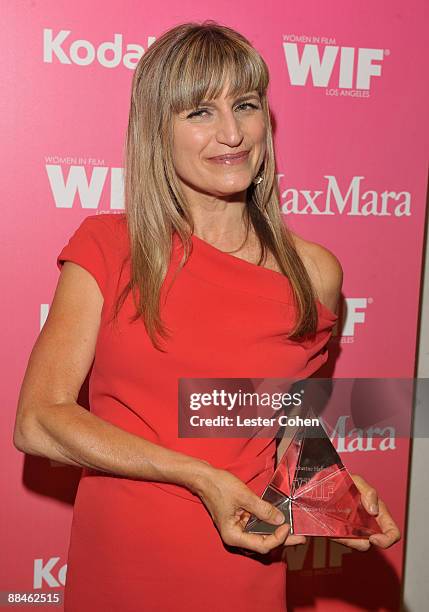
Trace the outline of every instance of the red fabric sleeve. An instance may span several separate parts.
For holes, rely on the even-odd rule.
[[[79,265],[88,271],[96,280],[103,295],[105,297],[108,277],[108,265],[107,258],[109,243],[111,246],[111,237],[109,233],[109,229],[101,215],[90,215],[84,219],[72,235],[67,244],[62,249],[57,258],[57,267],[61,270],[64,261],[70,261]]]

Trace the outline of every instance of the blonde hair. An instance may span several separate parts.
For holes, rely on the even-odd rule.
[[[276,175],[271,122],[267,96],[269,72],[265,61],[247,39],[232,29],[210,20],[202,23],[185,23],[168,30],[149,47],[138,63],[133,76],[128,128],[126,136],[124,169],[125,209],[130,243],[131,277],[116,303],[114,315],[115,319],[129,292],[133,292],[136,313],[132,320],[143,319],[147,332],[155,348],[163,351],[156,336],[170,337],[160,317],[160,293],[170,260],[173,231],[177,232],[183,244],[184,253],[177,272],[185,265],[190,252],[193,221],[174,168],[172,156],[172,115],[187,109],[195,109],[202,100],[215,98],[222,92],[225,82],[229,83],[228,95],[235,96],[255,90],[259,93],[266,124],[266,153],[261,168],[265,180],[256,185],[252,183],[247,190],[247,215],[261,244],[262,252],[258,266],[264,259],[268,248],[272,252],[282,272],[289,278],[297,314],[294,328],[288,338],[297,340],[315,332],[317,324],[317,312],[314,294],[310,279],[293,243],[292,235],[284,224],[279,206],[280,196]]]

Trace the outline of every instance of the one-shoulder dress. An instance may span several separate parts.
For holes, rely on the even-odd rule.
[[[56,258],[59,270],[66,259],[80,265],[95,277],[104,298],[100,327],[89,382],[90,412],[120,428],[159,445],[208,461],[215,467],[231,471],[260,496],[273,473],[276,459],[276,440],[264,438],[179,438],[178,433],[178,378],[305,378],[317,371],[328,358],[327,345],[338,317],[318,300],[318,325],[316,335],[304,342],[291,341],[286,337],[294,321],[289,279],[278,272],[262,267],[220,250],[194,235],[190,257],[170,287],[170,281],[184,250],[178,236],[174,232],[171,259],[161,294],[161,316],[171,333],[165,353],[154,348],[142,321],[129,322],[135,310],[130,292],[114,326],[109,322],[114,301],[130,278],[129,243],[125,213],[96,213],[85,218]],[[83,467],[73,510],[64,598],[65,612],[282,612],[286,610],[286,562],[274,557],[242,554],[225,546],[208,512],[199,498],[180,485],[127,478]]]

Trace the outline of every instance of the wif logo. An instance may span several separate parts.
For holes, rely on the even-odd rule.
[[[351,344],[355,342],[355,338],[359,335],[360,330],[360,326],[365,325],[368,305],[373,303],[373,297],[366,298],[366,297],[351,298],[347,297],[341,306],[340,319],[334,327],[332,336],[332,340],[344,344]]]
[[[308,43],[288,42],[283,42],[283,47],[286,64],[290,80],[291,86],[306,86],[311,74],[311,84],[315,87],[338,87],[342,89],[349,89],[370,90],[373,78],[382,76],[382,63],[388,52],[383,49],[345,47],[329,44],[324,45]],[[338,66],[338,82],[333,82],[333,74],[335,66]],[[297,38],[290,36],[285,36],[285,38]],[[322,38],[321,41],[328,40]]]
[[[358,298],[346,298],[341,308],[340,319],[335,326],[332,335],[332,340],[344,344],[350,344],[354,343],[355,339],[359,334],[360,326],[365,324],[366,320],[366,313],[368,306],[373,303],[373,298],[360,297]]]
[[[83,39],[69,40],[71,30],[61,30],[54,34],[53,30],[46,27],[43,31],[43,62],[48,63],[58,62],[62,64],[73,64],[86,67],[96,61],[105,68],[115,68],[122,63],[126,68],[134,69],[145,50],[141,44],[129,43],[124,47],[122,34],[115,33],[112,41],[105,41],[96,46],[88,40]],[[154,36],[148,36],[147,43],[147,48],[156,40]]]
[[[372,298],[346,298],[346,315],[343,327],[341,333],[343,337],[354,337],[356,333],[356,325],[365,323],[366,311],[368,303],[372,303]]]
[[[312,575],[315,569],[318,575],[329,574],[335,573],[334,567],[339,573],[343,565],[343,556],[352,553],[352,550],[338,543],[326,538],[307,538],[307,542],[303,545],[285,547],[283,557],[287,562],[288,570],[298,572],[303,575]]]
[[[70,165],[67,173],[60,164],[46,164],[46,171],[56,208],[71,208],[77,199],[83,209],[98,209],[101,202],[101,198],[106,185],[109,193],[110,210],[124,210],[124,191],[123,168],[111,168],[104,165],[104,160],[88,159],[84,165]],[[86,165],[90,167],[87,174]]]

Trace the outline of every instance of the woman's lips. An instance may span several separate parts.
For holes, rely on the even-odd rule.
[[[249,151],[245,151],[239,154],[233,155],[220,156],[209,158],[209,161],[219,164],[234,165],[242,163],[248,158]]]

